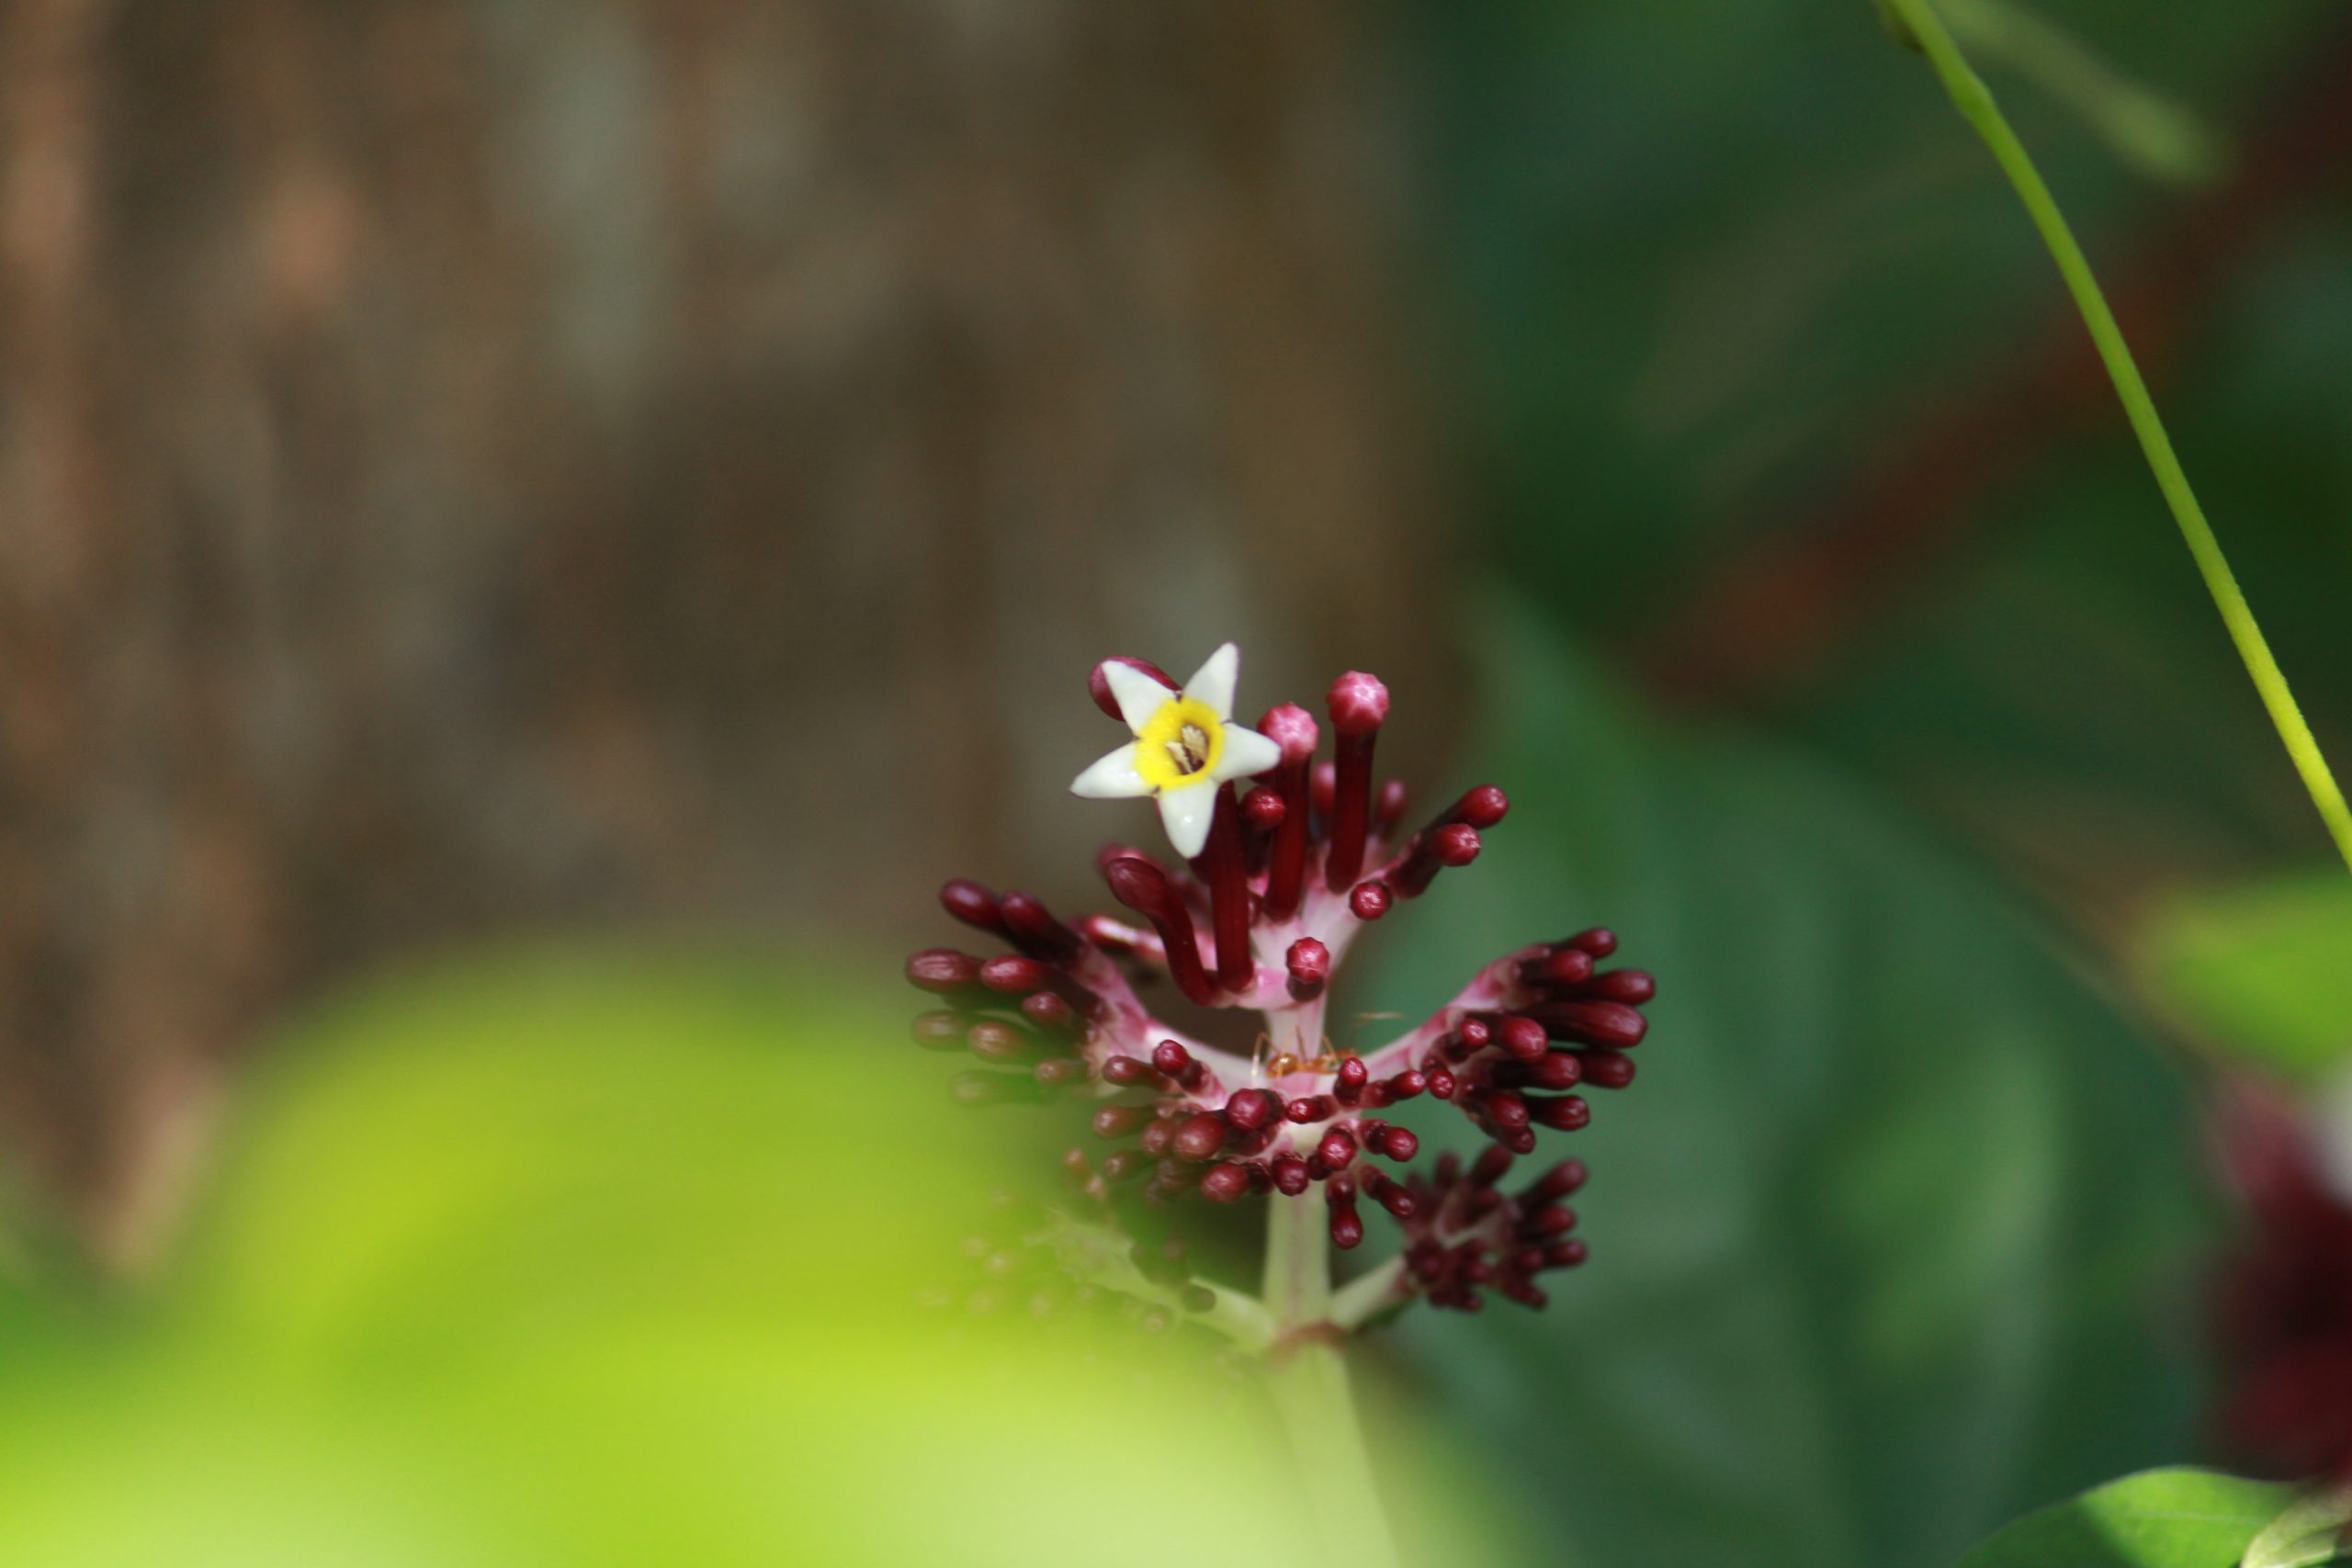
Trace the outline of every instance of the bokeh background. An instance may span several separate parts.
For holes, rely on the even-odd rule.
[[[2254,1080],[2324,1150],[2335,1063],[2352,1053],[2352,905],[2046,262],[1981,149],[1860,0],[1244,4],[1244,0],[12,0],[0,6],[0,1109],[8,1186],[0,1350],[29,1390],[0,1441],[43,1459],[38,1561],[158,1561],[119,1517],[222,1556],[365,1561],[639,1561],[660,1540],[700,1561],[916,1561],[947,1548],[812,1524],[830,1503],[943,1486],[1007,1562],[1142,1550],[1103,1499],[1175,1484],[1151,1465],[1008,1504],[1001,1453],[1106,1411],[1249,1489],[1281,1469],[1232,1451],[1233,1412],[1108,1346],[982,1435],[1002,1388],[910,1371],[884,1313],[1003,1149],[1051,1145],[1051,1126],[954,1132],[889,1021],[897,953],[949,936],[932,893],[951,874],[1092,906],[1091,849],[1146,828],[1064,790],[1107,741],[1082,678],[1108,652],[1190,664],[1235,637],[1250,710],[1369,668],[1397,694],[1386,758],[1424,792],[1493,778],[1516,804],[1481,863],[1378,932],[1344,1008],[1426,1010],[1494,951],[1603,921],[1664,984],[1641,1084],[1586,1133],[1593,1262],[1544,1316],[1412,1322],[1376,1352],[1390,1465],[1426,1540],[1533,1561],[1934,1564],[2025,1507],[2147,1463],[2263,1458],[2221,1418],[2237,1366],[2210,1302],[2249,1224],[2211,1130]],[[1948,6],[2082,230],[2274,646],[2339,767],[2352,750],[2352,36],[2334,0],[1952,0]],[[973,1437],[912,1456],[891,1421]]]

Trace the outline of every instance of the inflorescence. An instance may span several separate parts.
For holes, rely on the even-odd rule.
[[[1382,1209],[1403,1232],[1403,1249],[1365,1318],[1420,1298],[1438,1307],[1476,1310],[1489,1292],[1532,1307],[1546,1302],[1537,1276],[1584,1260],[1566,1199],[1585,1179],[1583,1162],[1567,1159],[1509,1194],[1501,1185],[1515,1158],[1533,1153],[1543,1131],[1577,1131],[1591,1115],[1584,1091],[1629,1086],[1655,982],[1642,970],[1605,967],[1618,942],[1604,928],[1521,948],[1487,964],[1432,1018],[1363,1054],[1334,1047],[1323,1026],[1335,972],[1361,928],[1426,892],[1442,871],[1471,864],[1509,807],[1500,789],[1481,784],[1408,833],[1402,784],[1375,781],[1374,753],[1390,705],[1383,682],[1357,671],[1335,681],[1325,705],[1335,755],[1317,761],[1320,725],[1299,705],[1275,706],[1251,729],[1231,722],[1238,652],[1227,643],[1182,687],[1146,661],[1114,658],[1092,671],[1093,699],[1135,737],[1085,770],[1073,792],[1093,798],[1154,797],[1179,862],[1114,844],[1098,857],[1110,894],[1133,918],[1091,915],[1065,923],[1033,897],[952,880],[940,896],[948,914],[1012,949],[991,958],[944,947],[913,953],[906,975],[940,1004],[915,1022],[917,1043],[979,1058],[952,1087],[968,1105],[1090,1100],[1097,1153],[1073,1147],[1064,1161],[1070,1188],[1114,1219],[1125,1205],[1322,1193],[1331,1243],[1345,1250],[1364,1241],[1364,1209]],[[1428,1177],[1410,1172],[1420,1140],[1389,1117],[1393,1107],[1424,1097],[1452,1104],[1489,1143],[1467,1166],[1449,1154]],[[1148,1011],[1138,990],[1162,981],[1196,1007],[1257,1010],[1264,1027],[1248,1056],[1204,1043]],[[1172,1299],[1203,1311],[1215,1294],[1182,1280]]]

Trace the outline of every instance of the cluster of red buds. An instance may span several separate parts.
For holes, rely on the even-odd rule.
[[[1252,730],[1230,720],[1238,655],[1228,643],[1182,687],[1152,664],[1108,660],[1092,672],[1094,700],[1135,736],[1080,775],[1074,792],[1094,798],[1153,797],[1180,858],[1172,863],[1125,845],[1104,849],[1098,864],[1114,899],[1135,918],[1091,915],[1066,923],[1033,897],[953,880],[941,892],[948,914],[1012,950],[990,958],[943,947],[914,953],[906,974],[939,1002],[914,1025],[919,1043],[979,1058],[953,1087],[971,1105],[1088,1099],[1098,1150],[1072,1149],[1065,1163],[1071,1185],[1102,1205],[1196,1197],[1216,1203],[1322,1189],[1331,1242],[1351,1249],[1364,1240],[1363,1206],[1385,1210],[1406,1236],[1385,1309],[1419,1296],[1439,1306],[1473,1310],[1489,1292],[1533,1307],[1545,1302],[1535,1276],[1584,1259],[1565,1199],[1585,1178],[1580,1161],[1561,1163],[1513,1197],[1498,1185],[1544,1131],[1575,1132],[1590,1119],[1586,1091],[1630,1085],[1655,982],[1641,970],[1605,968],[1617,939],[1600,928],[1505,953],[1421,1025],[1362,1054],[1334,1047],[1323,1028],[1334,973],[1362,927],[1426,893],[1442,871],[1472,863],[1510,804],[1495,786],[1476,787],[1408,832],[1404,786],[1374,778],[1374,750],[1390,705],[1382,682],[1353,671],[1333,682],[1326,706],[1335,755],[1317,761],[1321,726],[1298,705],[1272,708]],[[1452,1104],[1491,1143],[1466,1168],[1449,1156],[1429,1179],[1407,1175],[1420,1139],[1392,1119],[1395,1107],[1424,1098]],[[1249,1055],[1206,1044],[1148,1010],[1138,990],[1161,981],[1196,1007],[1257,1010],[1265,1025]]]

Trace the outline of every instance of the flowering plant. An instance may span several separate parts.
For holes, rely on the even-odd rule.
[[[1318,723],[1294,704],[1271,708],[1253,729],[1232,722],[1239,653],[1227,643],[1181,686],[1153,664],[1120,657],[1095,667],[1094,701],[1133,736],[1078,775],[1073,793],[1091,798],[1153,798],[1180,864],[1115,843],[1098,858],[1109,891],[1137,920],[1092,914],[1066,924],[1034,897],[951,880],[941,892],[947,913],[1013,950],[991,958],[943,947],[912,954],[907,976],[940,1002],[914,1025],[918,1043],[981,1059],[954,1081],[956,1098],[973,1105],[1084,1100],[1101,1153],[1073,1147],[1064,1160],[1069,1202],[1021,1214],[999,1272],[1019,1272],[1024,1247],[1094,1300],[1114,1300],[1157,1326],[1182,1313],[1267,1360],[1295,1438],[1317,1457],[1347,1448],[1354,1427],[1337,1345],[1414,1303],[1471,1312],[1494,1294],[1532,1308],[1547,1301],[1539,1276],[1585,1261],[1567,1200],[1586,1180],[1583,1163],[1566,1158],[1510,1190],[1504,1179],[1544,1132],[1576,1132],[1591,1115],[1582,1089],[1628,1087],[1656,984],[1644,971],[1607,967],[1618,940],[1603,927],[1513,950],[1480,968],[1451,1000],[1414,1029],[1363,1053],[1334,1047],[1325,1027],[1335,973],[1362,928],[1426,892],[1442,871],[1471,864],[1509,807],[1499,788],[1477,786],[1408,833],[1404,786],[1374,780],[1374,748],[1390,709],[1384,683],[1360,671],[1340,676],[1326,699],[1335,755],[1317,762]],[[1191,1201],[1229,1205],[1256,1198],[1270,1202],[1263,1290],[1256,1294],[1192,1278],[1180,1240],[1154,1248],[1136,1237],[1145,1213]],[[1414,1170],[1420,1139],[1391,1118],[1395,1107],[1424,1098],[1452,1105],[1488,1141],[1475,1160],[1445,1155],[1426,1176]],[[1159,1015],[1143,998],[1161,982],[1195,1008],[1257,1011],[1263,1024],[1249,1055],[1208,1043]],[[1400,1236],[1394,1257],[1334,1291],[1329,1253],[1363,1245],[1365,1203],[1388,1214]],[[1358,1454],[1355,1493],[1370,1488]]]

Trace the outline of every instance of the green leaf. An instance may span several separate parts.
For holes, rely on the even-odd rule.
[[[2078,114],[2120,156],[2151,177],[2183,183],[2208,181],[2221,172],[2226,155],[2219,139],[2183,106],[2116,71],[2094,51],[2031,8],[2005,0],[1940,0],[1940,12],[1972,53],[2013,68]]]
[[[2141,966],[2151,987],[2218,1048],[2294,1076],[2310,1076],[2352,1058],[2352,880],[2334,871],[2185,897],[2154,918],[2140,944]]]
[[[593,951],[476,962],[368,989],[298,1031],[246,1110],[180,1276],[136,1311],[41,1325],[0,1318],[0,1562],[53,1568],[605,1568],[953,1563],[978,1568],[1072,1568],[1106,1560],[1173,1568],[1199,1560],[1192,1528],[1153,1528],[1175,1474],[1217,1502],[1221,1562],[1289,1566],[1315,1558],[1253,1390],[1178,1343],[1149,1349],[1071,1322],[921,1311],[915,1285],[937,1279],[1002,1176],[1033,1159],[1021,1119],[952,1113],[937,1063],[906,1044],[906,1002],[843,999],[857,973],[893,977],[888,958],[784,976],[745,964]]]
[[[1491,740],[1475,773],[1508,788],[1515,806],[1479,862],[1383,924],[1399,970],[1383,1005],[1424,1012],[1482,961],[1520,943],[1600,922],[1620,931],[1622,961],[1660,977],[1637,1082],[1623,1096],[1596,1094],[1592,1127],[1546,1147],[1587,1156],[1594,1175],[1580,1205],[1592,1261],[1557,1281],[1544,1314],[1498,1307],[1474,1322],[1417,1311],[1396,1331],[1498,1470],[1542,1451],[1544,1482],[1526,1490],[1529,1537],[1580,1560],[1885,1568],[1941,1563],[2026,1508],[2187,1451],[2193,1441],[2189,1264],[2211,1217],[2195,1168],[2185,1084],[2021,908],[1849,778],[1742,736],[1669,733],[1633,719],[1606,687],[1525,622],[1490,622]],[[1462,1137],[1458,1118],[1423,1111],[1415,1123],[1433,1139]]]
[[[2232,1568],[2291,1494],[2286,1487],[2196,1469],[2154,1470],[2111,1482],[2076,1498],[2039,1511],[2005,1529],[1961,1558],[1958,1568]]]
[[[2262,1529],[2246,1550],[2242,1568],[2315,1568],[2346,1556],[2345,1538],[2347,1525],[2352,1525],[2352,1490],[2336,1490],[2312,1495],[2288,1506]]]

